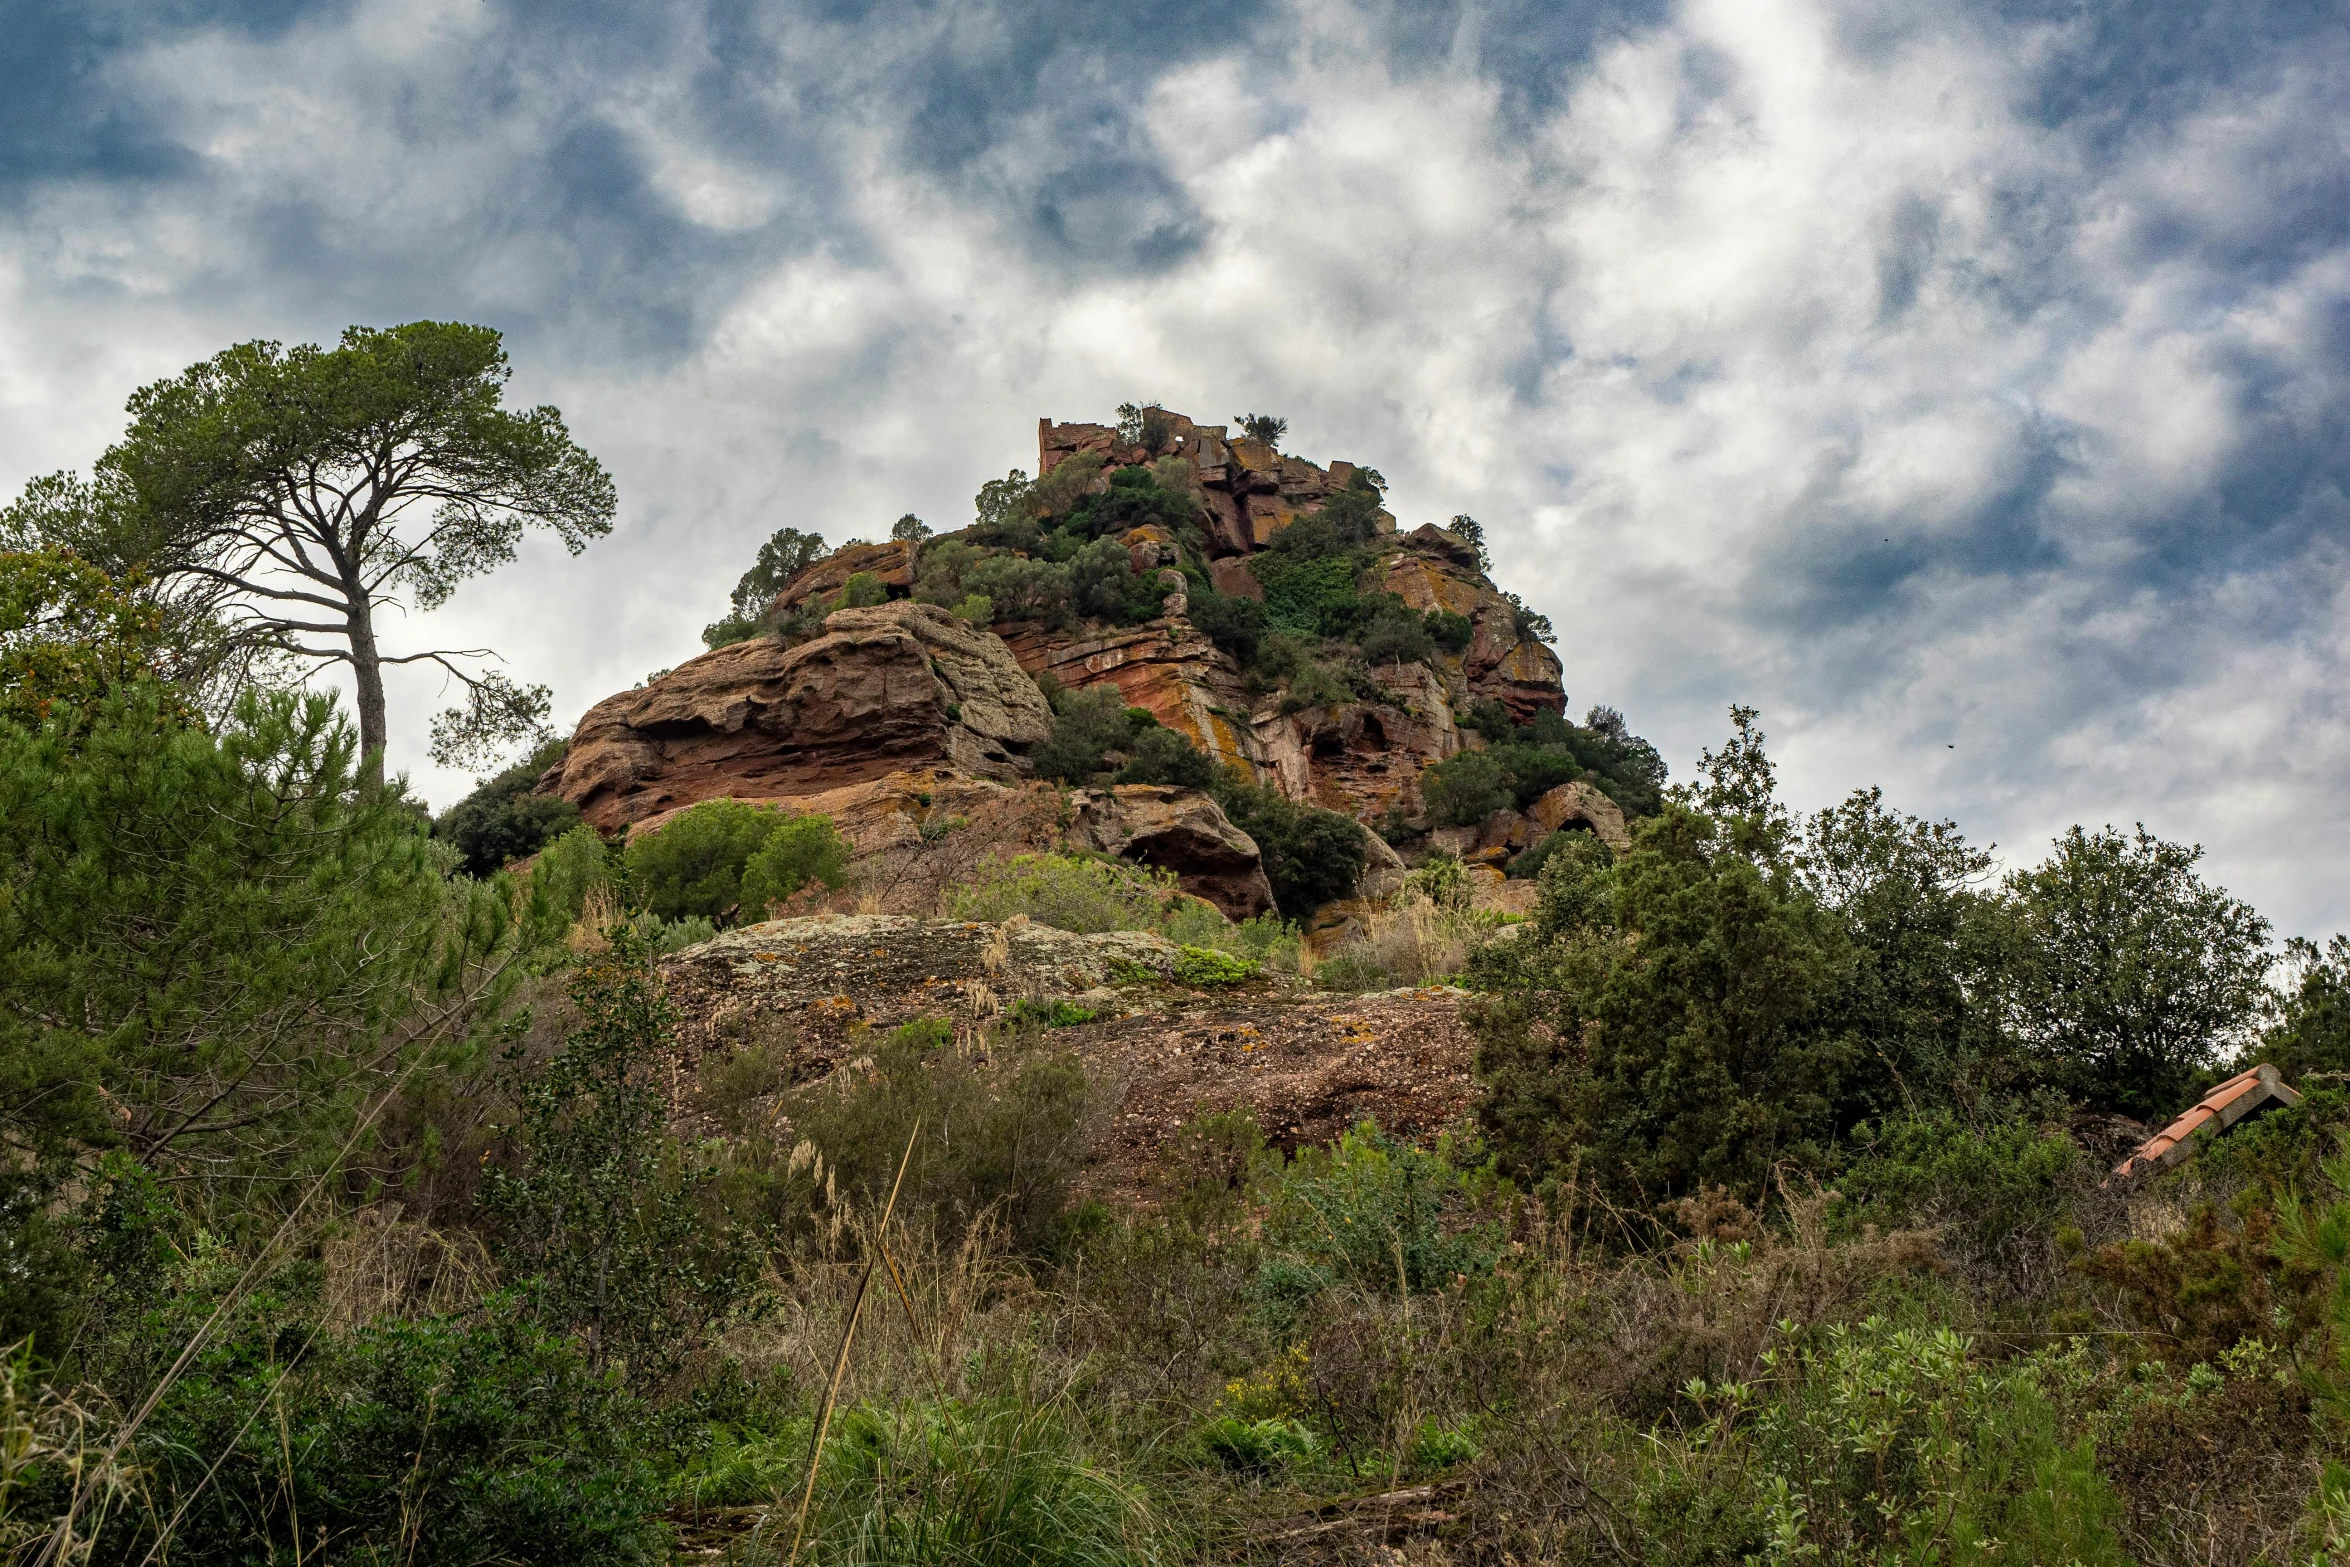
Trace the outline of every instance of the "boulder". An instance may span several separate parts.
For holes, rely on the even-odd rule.
[[[538,790],[573,801],[590,824],[606,831],[714,797],[789,798],[871,780],[911,767],[937,763],[965,776],[1009,780],[1019,776],[1019,757],[1048,737],[1052,717],[1038,690],[1000,640],[931,605],[903,602],[834,613],[824,635],[792,649],[763,637],[704,654],[642,688],[605,699],[584,716],[563,762],[541,779]]]
[[[1357,881],[1354,893],[1355,899],[1384,899],[1401,890],[1408,872],[1405,863],[1390,844],[1376,833],[1368,833],[1366,837],[1366,866]]]
[[[885,588],[904,592],[911,588],[915,567],[908,545],[901,541],[853,544],[803,569],[780,590],[772,604],[779,610],[790,610],[814,598],[828,597],[841,591],[851,576],[863,573],[877,577]]]
[[[1480,850],[1493,849],[1516,851],[1531,847],[1545,831],[1530,818],[1512,809],[1505,808],[1489,817],[1478,829],[1477,846]]]
[[[1557,786],[1534,802],[1527,815],[1547,833],[1573,824],[1585,827],[1614,849],[1620,850],[1629,846],[1630,838],[1621,808],[1589,782],[1577,781]]]
[[[1119,785],[1107,789],[1074,791],[1070,797],[1074,820],[1069,830],[1071,842],[1176,873],[1182,889],[1211,903],[1232,920],[1243,920],[1272,910],[1273,896],[1256,842],[1233,825],[1210,797],[1197,790],[1161,785]]]

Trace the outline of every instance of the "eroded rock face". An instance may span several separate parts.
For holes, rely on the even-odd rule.
[[[1631,844],[1627,824],[1620,807],[1589,782],[1577,781],[1557,786],[1535,801],[1526,814],[1547,833],[1571,825],[1585,827],[1614,849],[1621,851]]]
[[[1214,761],[1260,769],[1263,756],[1251,733],[1249,710],[1252,701],[1231,661],[1192,626],[1170,619],[1138,627],[1064,634],[1032,624],[1002,627],[1005,643],[1023,668],[1035,676],[1050,675],[1066,688],[1081,689],[1105,683],[1117,687],[1123,705],[1148,709],[1163,726],[1182,734]]]
[[[692,659],[645,687],[605,699],[584,716],[564,761],[541,781],[538,789],[575,802],[589,824],[608,830],[714,797],[780,799],[816,794],[921,765],[941,765],[967,777],[1010,780],[1019,776],[1019,758],[1050,734],[1050,708],[1000,641],[933,606],[900,602],[833,614],[823,636],[792,649],[762,637]]]
[[[850,577],[861,573],[875,576],[886,589],[902,593],[912,586],[915,567],[908,545],[900,541],[850,545],[807,567],[784,586],[773,602],[778,609],[789,610],[811,600],[840,593]]]
[[[1232,824],[1213,800],[1200,791],[1157,785],[1119,785],[1108,789],[1073,791],[1070,802],[1075,816],[1069,837],[1097,850],[1175,872],[1183,889],[1213,904],[1231,920],[1244,920],[1273,910],[1274,899],[1256,842]]]
[[[1554,652],[1540,641],[1518,636],[1515,607],[1479,572],[1474,549],[1454,535],[1429,525],[1400,537],[1398,552],[1386,561],[1384,587],[1417,611],[1444,610],[1471,620],[1474,633],[1467,649],[1460,655],[1439,654],[1439,666],[1456,674],[1469,697],[1502,701],[1516,723],[1527,723],[1540,711],[1563,712],[1562,668]]]

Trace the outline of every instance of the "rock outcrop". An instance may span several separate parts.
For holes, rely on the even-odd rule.
[[[1214,801],[1200,791],[1157,785],[1122,785],[1102,790],[1079,790],[1071,794],[1071,840],[1096,850],[1175,872],[1183,889],[1217,906],[1229,919],[1240,921],[1271,911],[1275,902],[1256,842],[1234,827]]]
[[[697,657],[646,685],[596,704],[539,788],[574,802],[597,829],[657,828],[663,817],[711,797],[763,800],[830,815],[851,840],[867,907],[928,913],[952,881],[989,854],[1070,847],[1120,855],[1174,871],[1186,889],[1243,919],[1273,906],[1258,848],[1202,794],[1146,786],[1062,793],[1027,782],[1030,755],[1050,735],[1052,716],[1037,683],[1048,677],[1064,688],[1115,687],[1122,705],[1149,712],[1216,762],[1249,772],[1290,797],[1371,823],[1416,819],[1424,812],[1419,783],[1425,769],[1488,742],[1461,720],[1497,701],[1520,724],[1564,709],[1558,657],[1521,629],[1524,612],[1483,574],[1478,548],[1433,525],[1402,531],[1378,512],[1362,591],[1393,594],[1415,612],[1440,611],[1468,622],[1465,644],[1457,636],[1423,661],[1356,669],[1348,700],[1314,707],[1242,665],[1190,620],[1192,594],[1203,589],[1179,570],[1189,526],[1147,522],[1118,536],[1132,570],[1170,587],[1158,618],[1142,625],[1003,623],[986,631],[914,600],[915,551],[904,542],[856,543],[816,562],[783,586],[770,619],[803,627],[853,579],[869,578],[890,601],[823,619],[823,634],[792,648],[763,636]],[[1188,486],[1198,501],[1206,557],[1189,556],[1219,594],[1264,600],[1251,559],[1282,528],[1357,483],[1348,461],[1321,466],[1160,409],[1149,420],[1150,447],[1128,443],[1116,428],[1039,421],[1040,478],[1085,452],[1104,459],[1095,491],[1120,465],[1150,464],[1164,486]],[[1625,842],[1625,822],[1614,804],[1587,783],[1444,838],[1483,878],[1552,829],[1580,823],[1611,843]],[[1393,892],[1403,864],[1383,842],[1356,892],[1376,900]]]
[[[822,636],[792,649],[760,637],[694,658],[644,687],[608,698],[585,714],[563,762],[542,779],[539,790],[573,801],[590,824],[606,831],[712,797],[776,799],[816,794],[918,766],[941,766],[965,777],[1009,781],[1020,776],[1019,759],[1050,734],[1051,710],[1001,642],[931,605],[903,602],[833,613]]]

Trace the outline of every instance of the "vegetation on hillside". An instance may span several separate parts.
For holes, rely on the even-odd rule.
[[[1612,715],[1519,727],[1483,714],[1491,747],[1436,788],[1520,803],[1545,778],[1587,778],[1639,818],[1620,853],[1579,832],[1544,846],[1531,920],[1477,914],[1460,863],[1426,856],[1359,959],[1361,984],[1447,976],[1466,986],[1478,1047],[1471,1113],[1419,1142],[1366,1122],[1320,1144],[1233,1107],[1140,1124],[1085,1062],[1094,1001],[959,993],[903,1025],[737,1045],[681,1029],[660,952],[836,880],[845,855],[831,822],[731,802],[695,807],[616,845],[534,803],[535,756],[430,823],[329,698],[251,686],[215,703],[220,666],[143,584],[52,547],[0,554],[0,1553],[43,1563],[1202,1563],[1395,1550],[1429,1563],[2318,1563],[2350,1550],[2350,938],[2285,944],[2186,847],[2139,829],[2075,828],[2013,866],[1865,790],[1810,816],[1786,808],[1753,713],[1677,788]],[[1180,984],[1276,1008],[1313,963],[1279,915],[1235,926],[1156,871],[1090,855],[998,854],[956,883],[947,913],[1166,935]],[[1101,692],[1061,693],[1050,752],[1061,779],[1201,782],[1261,844],[1285,913],[1351,884],[1367,844],[1354,824],[1244,783]],[[2143,1127],[2254,1060],[2278,1062],[2307,1092],[2152,1179],[2106,1179]],[[1036,527],[1035,564],[1073,569],[1098,540],[1022,503],[1023,480],[990,525]],[[1311,1013],[1379,1060],[1369,1001]],[[1111,1137],[1158,1153],[1105,1186],[1087,1161]],[[909,527],[925,572],[985,567]],[[1216,1046],[1252,1075],[1266,1059],[1238,1021]],[[1156,477],[1090,499],[1159,506]]]

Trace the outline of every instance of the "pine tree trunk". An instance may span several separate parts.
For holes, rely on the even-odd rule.
[[[386,706],[381,663],[372,627],[371,607],[363,590],[348,590],[355,607],[346,618],[357,694],[357,704],[364,760],[363,775],[371,781],[380,782],[383,775],[383,753],[387,739]]]

